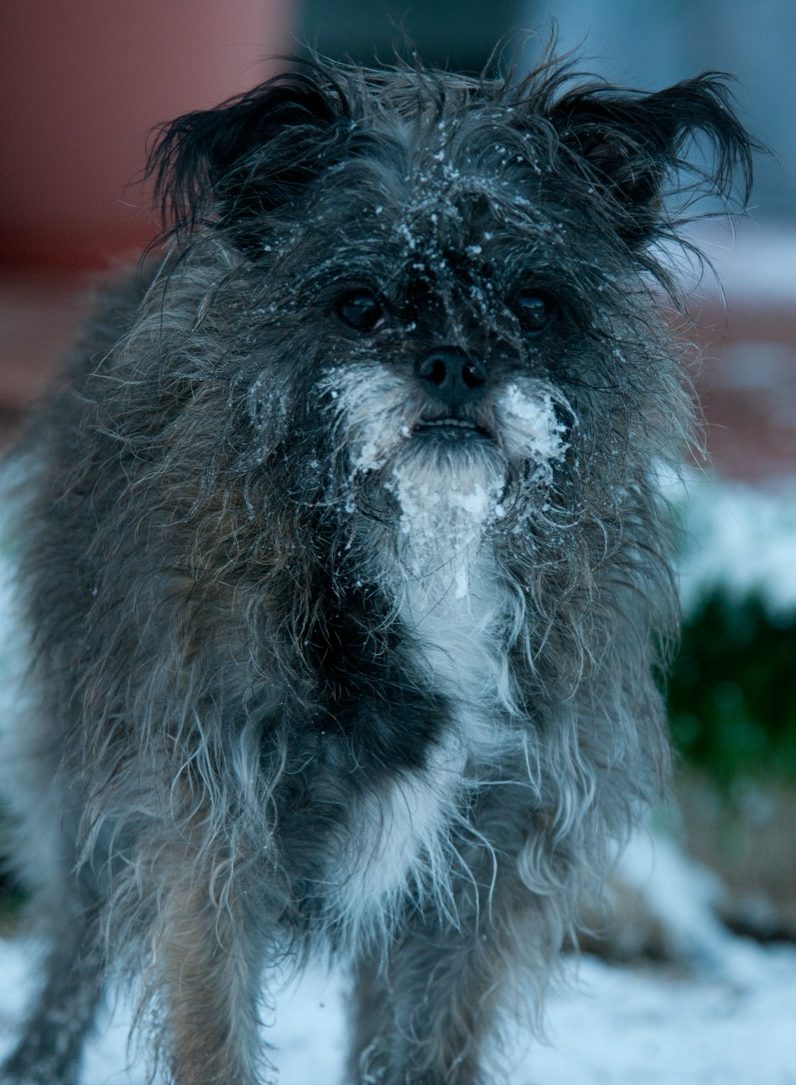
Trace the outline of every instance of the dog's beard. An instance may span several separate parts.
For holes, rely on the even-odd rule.
[[[485,539],[496,532],[516,529],[518,515],[526,517],[543,508],[556,466],[568,449],[561,412],[572,413],[563,397],[549,382],[531,377],[516,377],[506,383],[475,413],[479,428],[425,426],[430,406],[426,395],[415,383],[389,370],[375,371],[371,366],[349,365],[330,372],[318,388],[332,416],[333,461],[341,492],[338,502],[347,518],[363,512],[371,515],[387,529],[378,533],[382,544],[389,545],[404,571],[414,578],[443,578],[456,598],[468,593],[469,572],[482,550]]]
[[[457,599],[466,597],[470,584],[470,575],[490,529],[505,514],[501,500],[505,487],[505,462],[494,443],[478,438],[434,437],[414,435],[400,450],[385,474],[384,487],[394,497],[397,507],[397,522],[393,537],[395,553],[404,571],[413,578],[438,582],[443,592]]]

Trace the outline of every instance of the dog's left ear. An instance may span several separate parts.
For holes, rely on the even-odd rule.
[[[620,93],[603,86],[578,87],[561,96],[548,115],[559,135],[562,147],[584,173],[609,195],[617,214],[617,229],[632,244],[645,244],[661,226],[666,181],[675,178],[674,189],[687,190],[689,174],[698,190],[730,198],[737,176],[742,204],[748,199],[752,173],[752,151],[760,146],[747,133],[733,109],[726,77],[718,73],[707,73],[653,94]],[[693,138],[699,131],[706,135],[713,149],[713,166],[688,159],[694,151]]]
[[[228,230],[244,245],[254,218],[298,197],[300,189],[319,172],[341,130],[338,121],[347,119],[348,109],[344,90],[326,70],[306,64],[304,71],[287,72],[213,109],[189,113],[162,127],[148,161],[146,175],[153,178],[164,221],[177,233],[189,231],[201,222]]]

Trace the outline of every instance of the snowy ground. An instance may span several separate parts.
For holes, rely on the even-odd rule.
[[[785,479],[765,487],[726,482],[718,484],[708,476],[693,472],[684,490],[682,480],[673,480],[667,496],[683,506],[686,537],[679,573],[682,605],[686,614],[696,606],[704,595],[721,588],[731,601],[739,602],[751,595],[759,596],[772,618],[789,618],[796,610],[796,479]]]
[[[737,976],[686,978],[660,968],[636,969],[614,967],[588,957],[571,966],[571,987],[550,1000],[548,1016],[549,1045],[526,1046],[519,1031],[510,1082],[517,1085],[796,1085],[796,950],[789,948],[766,949],[738,944],[733,948],[742,949],[743,964]],[[310,971],[299,985],[284,993],[269,1039],[276,1044],[281,1081],[295,1085],[333,1085],[341,1081],[344,1043],[343,1008],[339,983],[318,971]],[[126,1050],[128,1013],[121,1006],[93,1043],[87,1057],[81,1085],[145,1085],[145,1062],[136,1058],[129,1064]],[[31,950],[23,945],[0,941],[0,1055],[6,1048],[30,981]]]

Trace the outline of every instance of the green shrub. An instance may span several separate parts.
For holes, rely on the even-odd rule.
[[[684,624],[682,642],[668,681],[668,705],[675,745],[686,760],[706,770],[723,787],[728,789],[735,779],[748,775],[771,776],[796,782],[796,613],[773,615],[758,595],[738,601],[717,588],[691,609]]]

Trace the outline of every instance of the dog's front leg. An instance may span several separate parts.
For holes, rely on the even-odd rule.
[[[204,877],[197,877],[197,871],[171,887],[162,921],[163,954],[165,970],[163,978],[168,1010],[168,1044],[174,1085],[256,1085],[264,1059],[259,1040],[259,1001],[264,939],[262,935],[268,911],[256,894],[250,894],[243,885],[227,884],[219,898],[212,870]]]
[[[520,882],[514,862],[506,856],[497,867],[495,853],[485,847],[476,862],[460,873],[455,899],[456,920],[438,908],[413,909],[383,957],[370,953],[359,958],[355,972],[356,1006],[349,1075],[360,1085],[375,1081],[382,1085],[479,1085],[483,1081],[480,1054],[483,1039],[493,1025],[506,971],[516,964],[519,953],[527,957],[527,940],[533,937],[538,901]]]
[[[91,1028],[101,995],[104,972],[99,913],[96,907],[78,901],[77,881],[72,886],[66,885],[66,894],[71,891],[73,900],[65,896],[60,917],[52,910],[48,916],[49,933],[52,940],[43,968],[44,984],[16,1049],[0,1067],[0,1085],[70,1085],[77,1080],[79,1063],[84,1042]]]

